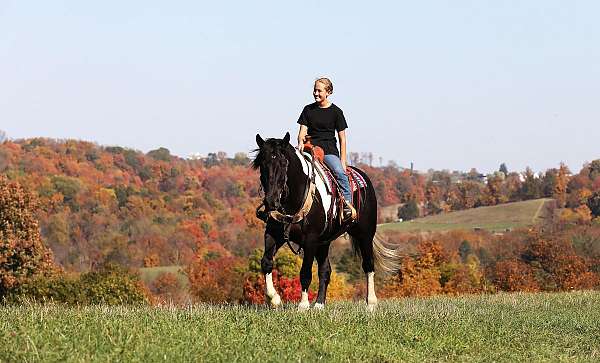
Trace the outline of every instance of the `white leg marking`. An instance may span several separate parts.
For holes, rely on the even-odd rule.
[[[324,308],[324,304],[320,303],[315,303],[314,305],[314,309],[319,310],[323,310]]]
[[[308,292],[306,291],[302,291],[301,294],[301,300],[298,306],[298,311],[305,311],[309,309],[310,307],[310,303],[308,297]]]
[[[367,309],[372,312],[377,304],[378,301],[375,292],[374,276],[374,272],[369,272],[371,273],[367,273]]]
[[[265,275],[265,283],[266,289],[265,293],[267,300],[272,306],[277,307],[281,304],[281,299],[276,290],[273,284],[272,273],[268,273],[266,274]]]

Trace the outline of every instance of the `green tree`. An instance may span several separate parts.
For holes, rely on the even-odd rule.
[[[467,259],[468,256],[473,253],[471,245],[467,240],[463,240],[458,249],[461,260],[464,263]]]
[[[411,220],[419,217],[419,208],[417,203],[416,200],[412,199],[406,203],[398,209],[398,217],[403,219],[404,220]]]
[[[502,163],[499,168],[499,171],[503,173],[504,173],[505,176],[508,175],[508,171],[507,167],[505,163]]]
[[[600,177],[600,159],[596,159],[591,162],[588,167],[589,169],[589,176],[590,180],[594,181],[599,175]]]
[[[589,197],[587,201],[587,205],[591,212],[594,217],[596,217],[600,216],[600,192],[596,191],[598,192],[595,192]]]
[[[149,151],[146,155],[156,160],[158,160],[168,162],[170,161],[171,157],[170,151],[166,148],[162,147],[159,148],[154,150]]]

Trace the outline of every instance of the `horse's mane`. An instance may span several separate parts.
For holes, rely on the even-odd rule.
[[[252,153],[257,153],[254,159],[251,163],[251,167],[255,170],[259,168],[264,161],[266,156],[270,156],[273,152],[280,151],[285,155],[289,154],[289,150],[288,146],[292,146],[288,143],[284,143],[282,139],[273,138],[265,139],[265,142],[262,148],[252,150]]]

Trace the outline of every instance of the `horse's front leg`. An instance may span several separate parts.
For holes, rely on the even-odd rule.
[[[317,297],[316,302],[314,306],[317,309],[322,309],[324,306],[326,298],[328,284],[329,284],[331,276],[331,267],[330,262],[328,257],[329,249],[329,244],[324,246],[320,246],[317,251],[316,258],[318,266],[319,288]]]
[[[310,307],[310,303],[309,299],[308,292],[312,279],[312,267],[315,256],[315,250],[313,246],[304,248],[304,253],[301,270],[300,270],[301,294],[301,300],[298,306],[298,311],[307,311]]]
[[[274,286],[272,273],[274,256],[283,243],[283,231],[280,224],[269,220],[266,227],[265,234],[265,248],[263,256],[261,260],[261,269],[265,279],[265,301],[274,307],[278,307],[281,303],[281,299]]]

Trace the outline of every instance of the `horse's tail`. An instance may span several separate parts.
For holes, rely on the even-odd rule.
[[[376,233],[373,238],[373,256],[375,268],[377,272],[383,273],[384,276],[390,276],[399,272],[404,255],[400,253],[398,249],[391,248],[387,246],[383,238]],[[350,235],[353,249],[356,254],[360,254],[359,250],[360,248],[360,241]]]
[[[393,249],[386,246],[386,242],[376,233],[373,238],[373,242],[374,260],[377,271],[381,272],[385,275],[392,275],[397,274],[401,267],[402,256],[397,249]]]

